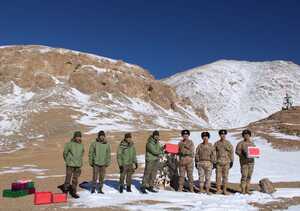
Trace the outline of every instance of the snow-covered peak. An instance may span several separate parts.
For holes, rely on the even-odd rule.
[[[165,83],[174,87],[178,95],[189,98],[196,107],[204,110],[212,127],[217,128],[223,127],[230,128],[245,126],[251,122],[264,118],[281,109],[284,96],[286,92],[292,96],[296,104],[300,104],[300,66],[291,62],[285,61],[255,62],[228,60],[221,60],[216,62],[189,70],[185,72],[179,73],[171,77],[164,80]]]

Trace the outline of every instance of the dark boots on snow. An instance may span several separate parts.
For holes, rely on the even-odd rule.
[[[142,186],[140,189],[140,192],[144,194],[147,194],[146,189],[146,188]]]
[[[159,191],[154,190],[154,188],[153,187],[149,187],[148,189],[147,187],[147,190],[153,193],[157,193]]]
[[[122,185],[120,185],[119,188],[119,192],[122,193],[123,193],[124,186]]]

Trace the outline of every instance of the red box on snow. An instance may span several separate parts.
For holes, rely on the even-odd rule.
[[[178,154],[179,150],[179,146],[176,144],[165,144],[165,146],[164,147],[166,152],[169,153],[174,154]]]
[[[34,203],[35,205],[48,204],[52,203],[52,192],[35,192],[34,201]]]
[[[11,188],[13,191],[22,190],[26,188],[26,183],[19,183],[15,182],[11,184]]]
[[[52,196],[52,202],[55,203],[60,203],[67,202],[67,194],[61,193],[53,193]]]
[[[256,158],[260,157],[261,153],[260,154],[260,149],[257,147],[248,147],[248,158]]]

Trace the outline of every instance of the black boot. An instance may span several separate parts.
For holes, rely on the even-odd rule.
[[[123,193],[124,186],[122,185],[120,185],[119,188],[119,192],[122,193]]]
[[[95,192],[95,187],[92,187],[91,190],[91,194],[94,194]]]
[[[127,192],[132,192],[131,187],[132,186],[127,186]]]
[[[153,187],[149,187],[148,189],[147,187],[147,190],[153,193],[157,193],[159,191],[154,190]]]
[[[76,199],[80,198],[78,194],[74,191],[72,191],[74,190],[70,191],[71,198],[72,197]]]
[[[99,194],[104,194],[103,190],[102,192],[102,188],[103,187],[99,188],[98,193]]]
[[[59,189],[64,193],[68,193],[69,189],[69,185],[67,185],[63,184],[56,187]]]
[[[140,191],[141,193],[146,194],[147,194],[146,189],[145,187],[141,186]]]

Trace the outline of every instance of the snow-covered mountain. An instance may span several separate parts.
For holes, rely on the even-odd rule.
[[[199,116],[192,106],[181,100],[171,87],[157,80],[146,70],[138,66],[115,60],[90,54],[64,49],[52,48],[44,46],[6,46],[0,48],[0,152],[21,146],[22,141],[29,141],[33,139],[42,139],[59,134],[70,134],[76,129],[80,129],[89,134],[97,133],[99,130],[120,131],[138,130],[165,129],[198,128],[202,126],[206,126],[206,122]]]
[[[216,62],[189,70],[185,72],[179,73],[162,81],[175,88],[178,95],[190,99],[195,107],[199,109],[203,109],[208,119],[210,125],[214,128],[234,128],[248,125],[250,123],[266,117],[275,112],[281,110],[283,99],[286,92],[293,97],[294,103],[299,105],[300,101],[300,66],[292,62],[284,61],[258,62],[254,62],[227,60],[221,60]]]

